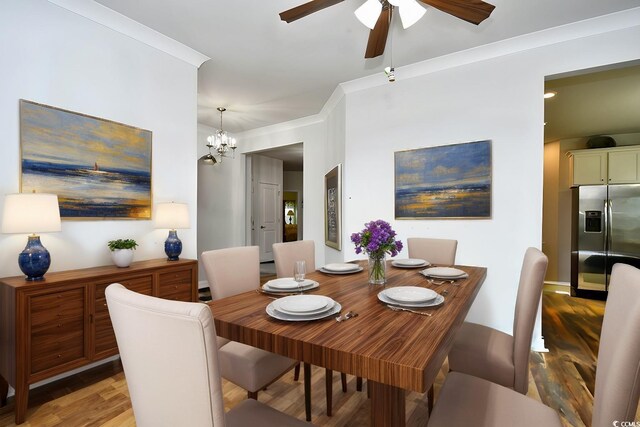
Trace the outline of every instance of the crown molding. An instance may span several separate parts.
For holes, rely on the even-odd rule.
[[[206,61],[210,58],[191,48],[152,29],[117,12],[107,7],[92,0],[48,0],[49,2],[76,14],[113,30],[154,48],[159,50],[198,68]]]

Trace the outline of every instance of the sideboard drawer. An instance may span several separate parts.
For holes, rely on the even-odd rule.
[[[118,282],[128,289],[142,294],[149,295],[153,295],[153,277],[149,274],[148,276],[138,277],[120,281]],[[106,287],[115,282],[103,282],[95,285],[95,312],[97,315],[108,311],[105,294]]]
[[[67,319],[73,319],[83,316],[85,300],[84,288],[76,288],[76,289],[41,295],[34,295],[29,297],[29,316],[32,329],[42,325],[47,325],[59,321]]]
[[[192,278],[191,269],[185,269],[164,273],[159,274],[159,282],[161,287],[167,285],[177,283],[191,283]]]
[[[173,283],[161,286],[159,292],[159,297],[165,299],[192,302],[192,291],[191,282],[185,283]]]
[[[182,269],[159,274],[159,297],[172,300],[185,301],[192,301],[192,269]]]
[[[140,293],[148,295],[152,295],[152,285],[153,279],[151,275],[146,276],[138,277],[117,281],[121,284],[128,289]],[[97,299],[105,299],[105,290],[108,286],[114,282],[110,281],[96,284],[95,297]]]
[[[80,318],[79,320],[58,323],[47,328],[31,334],[31,355],[30,359],[31,363],[30,375],[73,361],[85,358],[85,348],[84,319]]]
[[[109,316],[105,315],[106,316],[96,316],[94,338],[95,339],[94,348],[96,354],[100,354],[104,352],[111,352],[116,353],[117,345],[116,339],[111,320]]]

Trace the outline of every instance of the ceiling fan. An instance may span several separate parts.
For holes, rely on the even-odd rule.
[[[404,28],[407,28],[421,17],[425,10],[418,5],[417,0],[367,0],[356,12],[357,18],[371,29],[365,54],[365,58],[374,58],[384,53],[390,23],[394,8],[398,7]],[[420,0],[421,2],[434,7],[444,12],[466,21],[477,25],[487,18],[496,7],[481,0]],[[281,19],[289,23],[336,4],[345,0],[312,0],[306,3],[283,12],[279,14]],[[371,24],[366,23],[367,19]]]

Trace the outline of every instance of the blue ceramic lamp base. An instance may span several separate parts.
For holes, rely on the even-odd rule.
[[[167,255],[169,261],[175,261],[179,260],[179,256],[182,251],[182,244],[181,240],[177,236],[177,230],[170,230],[169,234],[164,246],[165,248],[165,252]]]
[[[33,281],[42,280],[44,275],[49,268],[51,261],[50,255],[46,248],[41,243],[39,235],[30,235],[25,249],[19,254],[18,263],[21,270],[26,276],[26,280]]]

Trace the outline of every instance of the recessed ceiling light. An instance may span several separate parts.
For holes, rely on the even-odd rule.
[[[544,93],[544,98],[547,99],[555,97],[557,94],[557,92],[553,91],[549,91]]]

